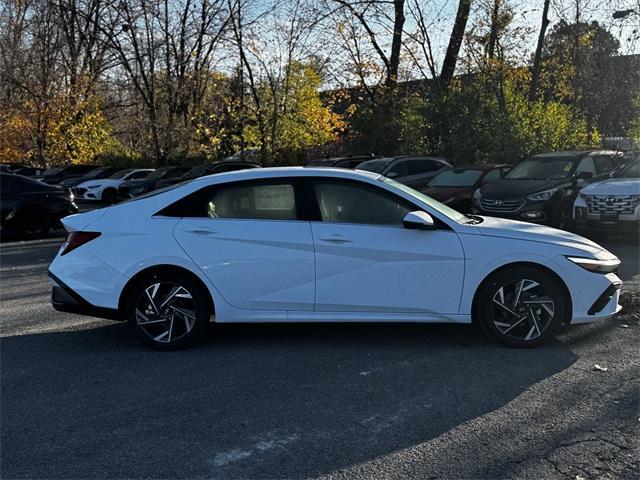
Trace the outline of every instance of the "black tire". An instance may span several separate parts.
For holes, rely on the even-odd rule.
[[[556,279],[549,274],[535,268],[514,266],[495,273],[484,282],[477,293],[475,319],[485,333],[494,340],[509,347],[528,348],[539,346],[555,335],[565,320],[569,310],[563,288]]]
[[[46,211],[36,210],[28,210],[19,214],[18,229],[20,236],[31,239],[41,238],[47,235],[51,227],[51,219]]]
[[[184,348],[201,339],[208,326],[212,311],[212,307],[208,296],[201,285],[187,274],[172,272],[145,275],[139,279],[129,292],[126,300],[125,309],[126,316],[129,326],[140,341],[146,345],[159,350],[175,350]],[[174,303],[165,308],[161,306],[173,292]],[[153,305],[147,295],[148,288],[156,301]],[[192,311],[194,319],[183,313]],[[154,290],[155,285],[161,285]],[[179,289],[175,293],[174,288]]]
[[[101,199],[103,201],[110,204],[116,203],[117,199],[117,193],[116,189],[110,187],[108,188],[107,188],[102,192]]]

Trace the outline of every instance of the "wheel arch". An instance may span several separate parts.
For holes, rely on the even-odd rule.
[[[539,263],[524,261],[514,262],[504,264],[496,268],[487,274],[483,280],[479,283],[474,293],[471,310],[472,314],[472,321],[475,322],[477,318],[478,298],[480,293],[490,279],[495,275],[505,270],[512,268],[526,267],[535,269],[552,277],[561,287],[561,292],[566,301],[566,307],[567,311],[565,320],[563,318],[563,323],[570,323],[573,315],[573,306],[571,294],[564,280],[554,271],[548,267]]]
[[[212,315],[215,315],[215,303],[208,287],[200,277],[189,269],[177,265],[169,264],[159,264],[147,267],[139,271],[130,278],[124,286],[121,291],[118,302],[118,310],[124,319],[125,306],[127,298],[131,290],[139,279],[145,276],[160,272],[164,274],[168,272],[172,272],[186,275],[193,279],[203,290],[209,303]]]

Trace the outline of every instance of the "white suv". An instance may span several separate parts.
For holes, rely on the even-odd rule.
[[[581,190],[575,201],[573,211],[574,226],[578,229],[601,234],[620,232],[638,232],[640,225],[640,160],[636,160],[614,174],[611,178],[591,184]]]

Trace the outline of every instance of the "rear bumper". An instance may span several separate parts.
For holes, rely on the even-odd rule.
[[[54,309],[63,312],[83,315],[101,318],[117,320],[123,320],[119,310],[95,306],[91,304],[52,273],[49,270],[48,274],[54,284],[52,290],[51,302]]]

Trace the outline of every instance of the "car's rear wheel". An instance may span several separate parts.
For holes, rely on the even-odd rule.
[[[102,192],[101,199],[104,201],[111,204],[116,202],[117,198],[117,193],[116,189],[112,188],[107,188]]]
[[[202,286],[188,275],[172,272],[167,274],[157,273],[143,277],[134,285],[129,294],[126,305],[126,314],[129,325],[137,337],[145,344],[157,349],[172,350],[183,348],[200,338],[206,329],[211,315],[210,301]]]
[[[20,214],[19,227],[19,232],[23,237],[30,238],[40,238],[45,236],[49,231],[51,227],[51,222],[47,213],[39,210],[29,210]]]
[[[513,347],[534,347],[542,344],[555,334],[565,319],[568,308],[562,287],[557,280],[550,275],[537,269],[528,267],[513,267],[496,273],[485,282],[478,293],[477,302],[477,313],[480,326],[490,337],[505,345]]]

